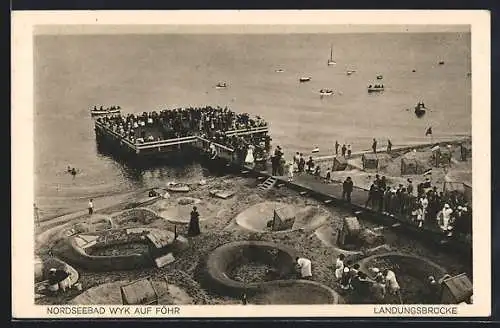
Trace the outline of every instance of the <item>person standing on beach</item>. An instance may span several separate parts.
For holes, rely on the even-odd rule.
[[[93,209],[94,205],[93,204],[93,199],[90,199],[88,203],[88,211],[89,215],[92,215],[93,213]]]
[[[372,149],[374,154],[378,153],[377,152],[377,142],[375,138],[373,138]]]
[[[190,214],[190,220],[188,228],[188,236],[196,236],[200,234],[199,218],[199,214],[195,205],[193,208],[193,209]]]
[[[350,158],[352,153],[351,145],[349,143],[347,146],[347,158]]]
[[[368,207],[368,203],[369,205],[370,203],[371,207],[374,207],[377,194],[377,186],[375,182],[373,182],[370,187],[368,194],[368,198],[365,203],[365,207]]]
[[[347,149],[345,144],[343,144],[341,150],[343,158],[344,157],[346,156],[346,151]]]
[[[338,150],[340,145],[339,144],[337,140],[335,142],[335,153],[336,157],[338,154]]]
[[[392,143],[390,139],[388,139],[387,149],[387,153],[390,154],[392,149]]]
[[[345,181],[343,183],[343,188],[342,199],[348,200],[347,201],[347,202],[351,203],[351,195],[353,188],[353,182],[351,178],[352,177],[347,177]]]
[[[293,181],[294,167],[295,166],[294,162],[289,162],[287,163],[288,168],[287,166],[288,172],[288,182],[292,182]]]
[[[298,166],[298,172],[300,173],[304,172],[305,164],[306,164],[305,160],[303,156],[303,153],[300,153],[299,157]]]

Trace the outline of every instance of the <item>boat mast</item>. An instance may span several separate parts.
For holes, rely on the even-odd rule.
[[[331,45],[330,62],[331,61],[333,61],[333,45]]]

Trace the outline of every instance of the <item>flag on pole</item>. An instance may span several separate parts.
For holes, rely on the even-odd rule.
[[[426,131],[425,136],[432,135],[432,127],[429,127]]]

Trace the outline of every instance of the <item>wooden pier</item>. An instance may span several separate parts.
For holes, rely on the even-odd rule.
[[[97,141],[107,143],[113,146],[115,152],[120,152],[135,157],[140,157],[152,155],[161,155],[175,153],[186,150],[188,145],[191,150],[205,152],[209,150],[210,145],[214,146],[217,152],[217,157],[231,161],[234,159],[235,149],[214,141],[208,139],[199,135],[195,135],[183,137],[152,141],[137,142],[132,142],[111,129],[104,124],[96,121],[95,126],[96,137]],[[263,127],[256,127],[245,129],[232,130],[224,132],[224,136],[240,136],[256,134],[257,135],[267,135],[269,128],[265,126]]]

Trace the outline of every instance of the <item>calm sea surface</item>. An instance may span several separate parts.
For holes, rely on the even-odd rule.
[[[369,149],[374,136],[382,146],[390,137],[394,145],[423,141],[426,128],[432,125],[435,139],[471,134],[471,94],[470,79],[466,76],[470,69],[470,33],[437,33],[431,34],[236,35],[142,35],[98,36],[38,36],[35,40],[35,198],[43,216],[50,216],[77,208],[85,208],[88,197],[97,197],[172,181],[194,181],[201,178],[203,171],[197,164],[181,169],[157,168],[141,172],[136,172],[97,152],[92,120],[87,110],[95,104],[118,104],[127,112],[139,112],[165,108],[211,105],[227,106],[238,112],[247,112],[262,116],[269,122],[274,145],[280,144],[289,154],[298,150],[308,154],[315,145],[321,149],[320,155],[330,154],[335,140],[351,144],[354,151]],[[367,84],[375,83],[377,74],[382,74],[386,92],[372,96],[366,92]],[[410,110],[421,99],[432,111],[418,120]],[[321,99],[318,94],[320,88],[331,88],[338,94]],[[64,169],[69,165],[79,168],[81,172],[74,180]],[[331,45],[337,65],[326,67]],[[219,81],[226,81],[231,86],[225,90],[215,90],[214,85]],[[312,76],[309,83],[298,84],[299,76]],[[345,71],[353,69],[357,72],[348,77]],[[438,65],[439,60],[444,60],[446,65]],[[283,69],[282,74],[274,71],[279,68]]]

